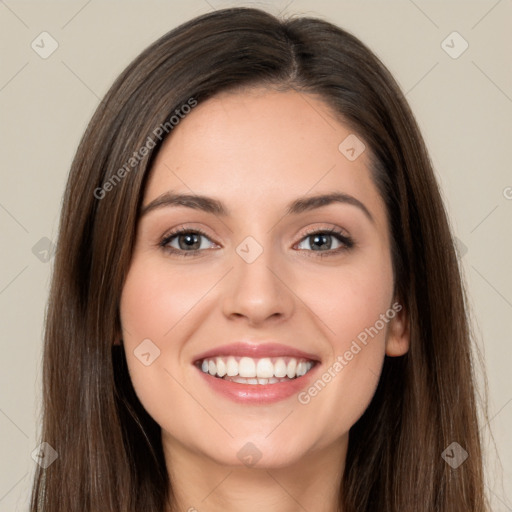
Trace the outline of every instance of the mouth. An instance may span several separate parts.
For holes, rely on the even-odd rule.
[[[321,370],[321,361],[315,354],[302,351],[290,345],[287,346],[276,342],[256,342],[247,340],[217,347],[197,355],[193,363],[204,383],[219,396],[225,397],[239,404],[266,405],[288,399],[297,394],[311,382],[315,374]]]
[[[249,385],[253,386],[272,385],[299,379],[307,374],[314,368],[318,361],[301,357],[293,357],[289,356],[256,358],[245,356],[228,355],[203,358],[196,361],[195,364],[202,372],[215,378],[234,383]]]

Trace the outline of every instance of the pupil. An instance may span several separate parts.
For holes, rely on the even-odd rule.
[[[327,249],[329,249],[331,244],[326,241],[327,239],[330,235],[322,234],[318,234],[313,236],[314,241],[313,244],[313,250],[317,250],[319,249],[315,249],[315,244],[319,243],[320,246],[325,245]]]
[[[192,247],[196,245],[199,246],[200,244],[198,241],[198,235],[193,233],[189,233],[191,234],[181,235],[179,244],[181,248],[185,247],[186,248],[191,248],[196,249],[200,247]],[[185,245],[183,246],[180,242],[184,239],[185,241]]]

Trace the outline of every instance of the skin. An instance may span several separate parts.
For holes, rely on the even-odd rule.
[[[408,322],[404,308],[307,404],[300,404],[296,396],[265,406],[236,403],[210,389],[192,363],[196,356],[210,348],[239,340],[263,341],[271,339],[318,355],[324,371],[333,366],[337,355],[343,355],[362,331],[375,323],[394,304],[390,241],[385,206],[370,176],[368,149],[352,162],[337,147],[352,132],[335,118],[329,107],[314,95],[255,88],[235,93],[223,93],[197,106],[175,128],[162,147],[152,169],[143,199],[143,207],[167,191],[205,195],[221,200],[231,212],[227,218],[182,206],[168,206],[151,210],[139,220],[133,257],[121,298],[122,337],[132,381],[140,401],[162,429],[162,438],[171,484],[179,505],[176,510],[294,512],[299,509],[335,512],[351,426],[359,419],[372,399],[385,357],[403,355],[409,348]],[[286,205],[300,196],[336,192],[349,194],[365,204],[374,221],[355,205],[336,203],[295,215],[285,215]],[[198,255],[183,258],[166,251],[158,244],[174,227],[205,230]],[[307,236],[307,230],[324,230],[335,226],[354,239],[355,246],[332,256],[321,257],[329,248],[313,251],[314,237]],[[236,253],[237,246],[250,235],[264,248],[262,254],[250,265]],[[142,340],[149,338],[162,351],[150,366],[143,365],[133,353]],[[261,460],[249,468],[236,455],[248,441],[261,451]],[[169,244],[180,249],[178,236]],[[333,250],[342,244],[331,238]]]

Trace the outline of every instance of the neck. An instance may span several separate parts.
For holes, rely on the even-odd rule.
[[[166,461],[173,497],[173,507],[167,512],[233,512],[242,510],[246,512],[295,512],[299,510],[321,512],[342,512],[339,503],[339,497],[348,441],[348,435],[336,444],[309,453],[289,465],[276,467],[255,467],[225,465],[206,456],[192,451],[174,439],[163,438]]]

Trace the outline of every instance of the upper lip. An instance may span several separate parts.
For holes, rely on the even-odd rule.
[[[196,356],[194,362],[196,363],[204,359],[219,356],[230,356],[250,357],[255,359],[269,357],[290,357],[307,359],[317,362],[319,361],[318,355],[299,350],[293,347],[273,342],[260,342],[256,343],[242,342],[236,342],[234,343],[222,345],[211,349]]]

